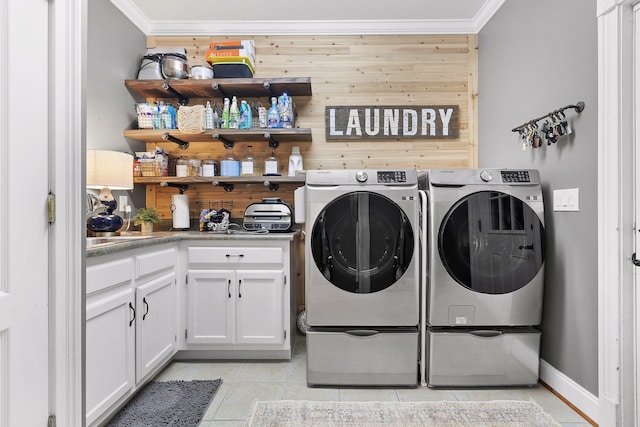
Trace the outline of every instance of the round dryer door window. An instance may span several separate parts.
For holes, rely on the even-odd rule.
[[[438,239],[439,255],[446,270],[461,285],[473,291],[489,294],[502,294],[512,292],[525,286],[539,273],[544,261],[545,241],[543,225],[536,213],[525,203],[519,199],[501,192],[481,191],[467,196],[456,203],[445,216],[441,224]]]
[[[401,277],[409,266],[413,256],[414,240],[414,233],[408,218],[399,206],[388,198],[376,193],[368,192],[352,192],[336,198],[321,211],[314,224],[311,237],[311,249],[316,267],[320,270],[324,277],[334,285],[346,291],[354,293],[374,293],[390,287]]]

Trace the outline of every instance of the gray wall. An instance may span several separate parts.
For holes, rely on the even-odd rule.
[[[88,2],[87,79],[87,133],[86,137],[88,149],[105,149],[124,152],[144,151],[145,147],[143,143],[127,140],[123,135],[123,130],[137,127],[134,103],[144,99],[136,99],[124,85],[124,79],[136,79],[141,58],[146,48],[146,36],[136,27],[108,0],[92,0]],[[131,196],[131,203],[134,207],[144,206],[144,188],[133,192],[114,192],[115,197],[126,194]]]
[[[479,167],[534,168],[540,170],[546,207],[545,222],[547,237],[545,298],[543,316],[541,358],[593,394],[598,396],[597,295],[597,39],[596,0],[511,0],[506,2],[479,34]],[[573,135],[563,137],[554,145],[523,151],[518,134],[511,132],[512,128],[561,107],[584,100],[587,108],[579,115],[572,110],[565,112],[574,129]],[[554,212],[552,206],[554,189],[579,188],[580,212]]]

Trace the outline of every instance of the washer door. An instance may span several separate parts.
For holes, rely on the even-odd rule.
[[[482,191],[466,196],[453,206],[445,216],[441,224],[438,237],[438,248],[442,263],[447,271],[459,284],[473,291],[486,294],[506,294],[517,290],[530,283],[542,267],[544,260],[545,245],[544,226],[533,210],[521,200],[505,193],[493,191]]]
[[[343,290],[353,293],[374,293],[389,287],[400,279],[409,266],[413,256],[414,240],[414,233],[408,218],[399,206],[388,198],[376,193],[361,191],[341,195],[327,205],[319,214],[313,226],[311,238],[311,250],[315,264],[322,274],[330,283]]]

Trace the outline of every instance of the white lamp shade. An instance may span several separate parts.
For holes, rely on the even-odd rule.
[[[107,187],[113,190],[128,190],[133,189],[133,155],[126,153],[103,150],[87,150],[86,179],[86,187],[93,189],[101,189]]]

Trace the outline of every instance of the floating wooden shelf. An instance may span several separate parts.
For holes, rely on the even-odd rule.
[[[248,177],[241,177],[219,176],[209,177],[195,176],[185,177],[165,176],[143,177],[134,177],[134,183],[145,184],[160,184],[164,182],[181,184],[222,182],[236,184],[264,183],[265,181],[282,184],[291,183],[305,183],[306,178],[306,174],[298,174],[292,177],[286,176],[270,176]]]
[[[293,78],[237,78],[192,80],[194,79],[168,80],[125,80],[125,86],[135,92],[147,98],[177,98],[176,93],[183,97],[190,98],[229,97],[234,96],[239,97],[265,97],[278,96],[285,92],[291,96],[312,96],[311,79],[307,77]]]
[[[176,129],[152,130],[143,129],[137,130],[124,130],[124,136],[131,139],[146,142],[155,142],[165,140],[164,135],[168,134],[180,140],[187,142],[214,142],[221,141],[225,143],[229,142],[232,144],[236,142],[269,142],[271,145],[274,142],[312,142],[312,134],[311,129],[292,128],[288,129],[268,128],[259,128],[257,129],[213,129],[197,134],[183,133]]]

